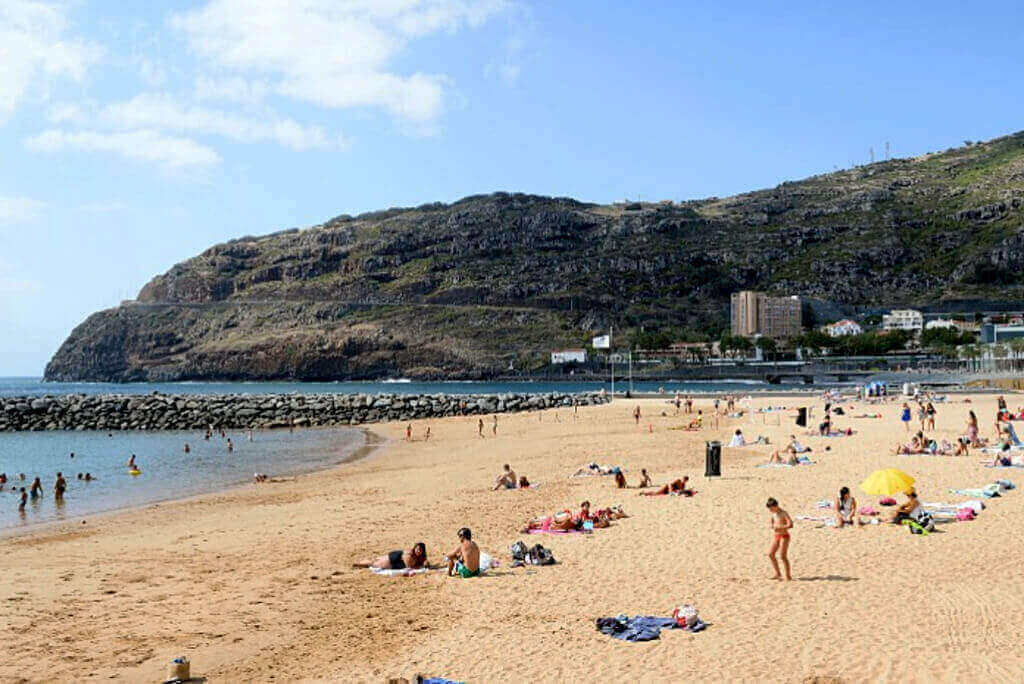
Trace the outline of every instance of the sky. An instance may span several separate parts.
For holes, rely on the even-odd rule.
[[[0,0],[0,376],[37,376],[71,330],[91,313],[132,298],[149,279],[214,244],[236,237],[318,224],[334,216],[503,190],[563,196],[598,202],[722,197],[869,161],[869,155],[911,156],[1024,129],[1024,59],[1019,34],[1024,8],[1020,2],[731,2],[559,0],[208,0],[133,3],[111,0]]]

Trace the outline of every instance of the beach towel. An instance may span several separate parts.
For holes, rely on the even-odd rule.
[[[427,678],[418,678],[417,681],[418,684],[464,684],[464,682],[457,681],[444,678],[432,677]]]
[[[698,619],[696,623],[689,627],[681,628],[673,617],[662,618],[650,616],[642,616],[628,617],[624,615],[613,617],[598,618],[595,622],[597,630],[616,639],[633,642],[649,641],[660,638],[660,630],[665,629],[680,629],[693,633],[703,631],[707,625]]]
[[[786,468],[800,466],[808,466],[817,464],[817,461],[813,461],[805,457],[801,457],[796,464],[782,463],[772,463],[760,464],[754,467],[765,468],[775,468],[782,467]]]
[[[999,485],[989,485],[983,488],[963,489],[958,489],[952,488],[948,490],[950,493],[977,498],[983,498],[987,499],[1001,496]]]
[[[426,573],[431,570],[427,568],[412,569],[408,568],[400,569],[390,569],[368,568],[373,574],[381,576],[394,577],[405,576],[407,577]]]
[[[572,529],[570,530],[548,529],[531,529],[526,533],[531,534],[548,534],[552,535],[575,534],[583,533],[583,530]]]

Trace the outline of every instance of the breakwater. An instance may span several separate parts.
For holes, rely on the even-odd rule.
[[[466,415],[515,412],[606,403],[610,398],[597,393],[498,394],[494,395],[398,394],[269,394],[178,395],[155,393],[148,395],[91,395],[25,396],[0,398],[0,431],[91,430],[170,430],[215,428],[234,429],[268,429],[296,426],[343,426],[388,421]]]

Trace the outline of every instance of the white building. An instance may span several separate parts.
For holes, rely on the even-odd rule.
[[[920,311],[907,309],[909,310],[893,310],[888,314],[882,315],[882,327],[886,330],[902,330],[912,332],[918,332],[922,330],[923,326],[923,316]]]
[[[959,324],[951,319],[940,319],[929,320],[925,325],[925,329],[958,329],[960,328]]]
[[[859,324],[851,320],[845,319],[828,325],[824,326],[824,330],[830,337],[838,337],[850,335],[858,335],[863,333],[863,329]]]
[[[583,349],[574,349],[570,350],[555,351],[551,353],[551,364],[585,363],[587,359],[587,352]]]

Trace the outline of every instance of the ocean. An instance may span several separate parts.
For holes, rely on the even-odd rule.
[[[256,471],[274,477],[326,468],[343,461],[365,444],[365,432],[354,428],[257,431],[250,442],[243,431],[228,433],[224,439],[218,433],[206,442],[201,431],[138,432],[0,432],[0,470],[9,479],[0,492],[0,531],[21,528],[58,520],[75,520],[93,514],[212,492],[252,480]],[[23,514],[17,511],[21,486],[27,491],[37,475],[43,484],[43,497],[30,501]],[[61,472],[69,485],[62,505],[54,502],[53,487],[57,472]],[[142,474],[131,475],[126,463],[133,453]],[[89,472],[95,479],[91,481],[78,480],[78,475]],[[233,441],[234,451],[228,453],[226,437]],[[184,453],[184,444],[190,444],[190,453]]]

